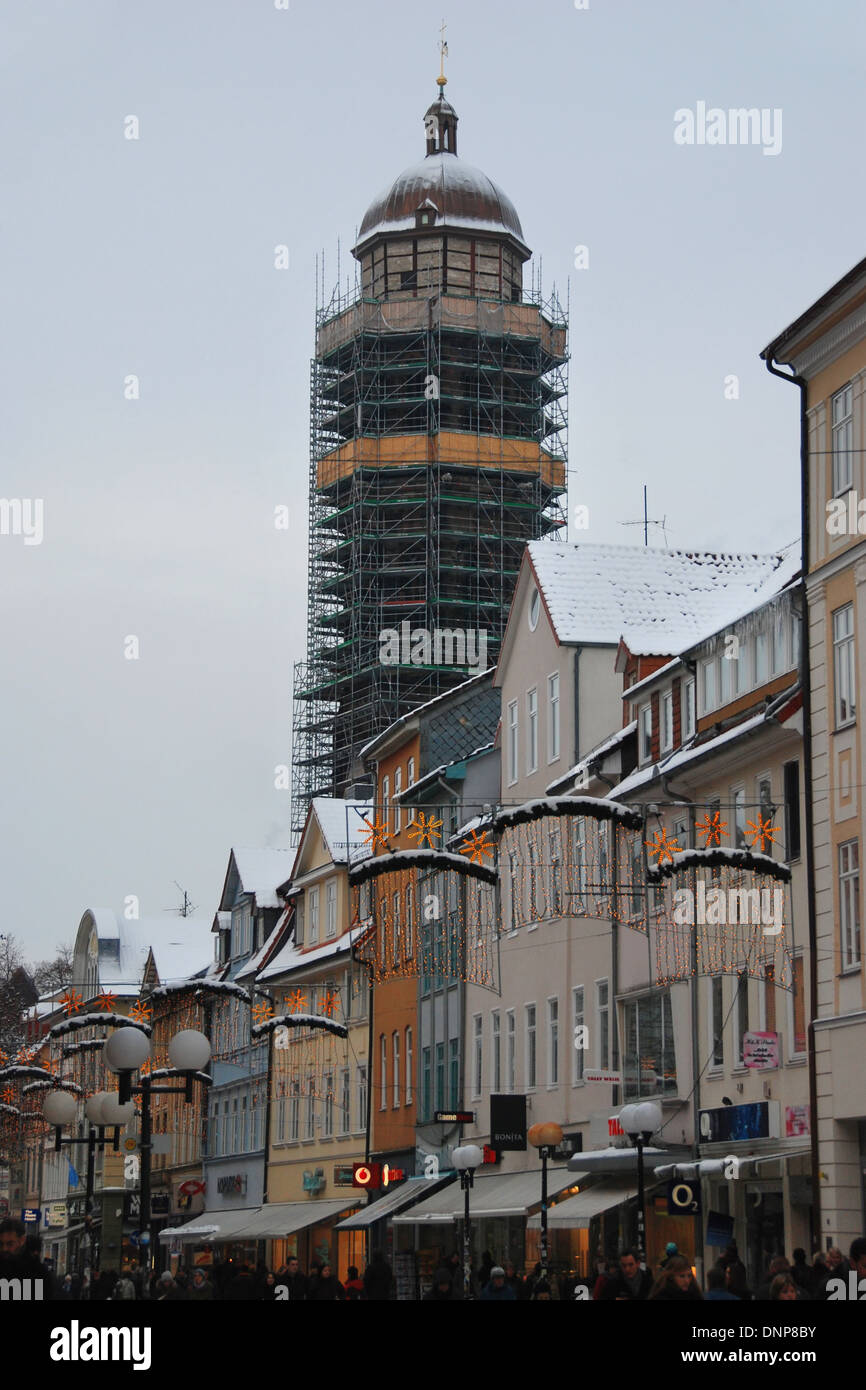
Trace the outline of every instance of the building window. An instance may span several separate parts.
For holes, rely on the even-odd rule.
[[[559,1026],[558,999],[548,999],[548,1085],[557,1087],[559,1083]]]
[[[385,1034],[383,1032],[380,1036],[380,1100],[379,1107],[380,1111],[387,1109],[387,1042]]]
[[[644,849],[641,835],[637,834],[631,841],[631,868],[632,872],[631,911],[631,916],[640,916],[643,912],[645,903],[644,896],[645,889],[644,880],[644,860],[643,855]]]
[[[702,675],[702,710],[705,715],[715,709],[717,701],[716,688],[716,662],[714,658],[702,663],[701,669]]]
[[[528,624],[531,631],[536,629],[540,613],[540,594],[537,588],[534,588],[530,597],[528,612]]]
[[[392,1036],[392,1059],[393,1065],[392,1088],[392,1108],[398,1108],[401,1103],[400,1060],[400,1039],[399,1032],[395,1030]]]
[[[402,767],[396,767],[394,774],[394,828],[395,832],[399,832],[401,828],[401,806],[398,799],[399,795],[402,790]]]
[[[527,692],[527,774],[535,773],[538,766],[538,698],[537,689],[533,688]]]
[[[723,1028],[724,1022],[723,999],[723,978],[720,974],[712,977],[710,981],[711,995],[711,1029],[712,1063],[713,1068],[724,1068],[724,1051]]]
[[[800,955],[794,957],[792,963],[792,989],[789,999],[792,1045],[792,1056],[800,1056],[806,1054],[806,1023],[804,957]]]
[[[340,1074],[340,1133],[345,1134],[349,1132],[350,1126],[350,1074],[348,1068],[343,1068]]]
[[[638,717],[639,743],[639,757],[642,764],[650,761],[652,756],[652,711],[650,705],[645,705],[640,708]]]
[[[780,604],[773,613],[771,630],[772,642],[772,667],[774,676],[781,674],[789,670],[788,647],[789,611]]]
[[[776,1033],[776,999],[775,968],[773,964],[767,963],[764,968],[763,1030],[769,1032]]]
[[[407,780],[407,787],[412,787],[415,782],[415,758],[413,756],[408,759]]]
[[[834,662],[836,727],[841,727],[854,721],[856,708],[854,633],[853,604],[849,604],[833,613]]]
[[[556,917],[562,914],[561,855],[561,838],[560,829],[550,831],[549,838],[550,870],[550,902],[551,914]]]
[[[684,682],[682,690],[682,708],[681,712],[682,724],[682,737],[683,741],[693,737],[695,730],[695,681],[693,677]]]
[[[759,809],[759,815],[763,823],[772,827],[773,818],[776,808],[773,802],[771,776],[768,774],[759,778],[757,782]],[[774,840],[765,841],[756,841],[754,848],[772,857],[773,853]],[[767,847],[762,849],[763,844]]]
[[[766,630],[758,630],[754,636],[754,685],[759,686],[767,682],[768,676],[768,636]]]
[[[499,1094],[501,1089],[501,1038],[500,1033],[501,1029],[500,1012],[496,1010],[491,1012],[491,1064],[492,1090],[493,1094]]]
[[[735,659],[736,671],[735,689],[738,695],[746,693],[750,688],[750,643],[737,636],[736,641],[736,655]]]
[[[332,1072],[326,1072],[324,1076],[325,1097],[324,1110],[323,1137],[332,1137],[333,1133],[334,1109],[334,1076]]]
[[[367,1068],[366,1062],[358,1065],[357,1072],[358,1116],[357,1130],[360,1132],[366,1128],[367,1122],[368,1099]]]
[[[392,896],[392,965],[398,965],[400,958],[400,943],[401,933],[400,910],[400,891],[395,891]]]
[[[738,788],[733,791],[735,842],[738,849],[746,849],[746,826],[745,793],[743,788]]]
[[[528,865],[529,891],[529,921],[535,923],[539,918],[538,893],[538,869],[536,851],[534,842],[530,842],[528,853],[529,860]]]
[[[576,912],[583,912],[585,908],[586,886],[586,819],[582,816],[574,816],[574,864],[572,910]]]
[[[432,1092],[431,1047],[422,1047],[422,1107],[424,1120],[429,1120],[432,1115]]]
[[[505,1068],[506,1092],[510,1094],[514,1092],[515,1086],[516,1040],[516,1025],[515,1014],[513,1010],[507,1010],[506,1015],[506,1064]]]
[[[740,1067],[744,1066],[744,1038],[750,1027],[749,1018],[749,982],[748,977],[744,972],[738,976],[735,1002],[736,1024],[736,1065]]]
[[[597,1064],[600,1070],[607,1070],[609,1066],[609,988],[608,979],[595,982],[596,996]]]
[[[526,1089],[534,1089],[536,1085],[537,1072],[536,1008],[535,1004],[525,1005],[526,1043]]]
[[[785,858],[789,862],[800,858],[801,850],[799,772],[799,763],[795,760],[784,763],[783,773],[785,828]]]
[[[326,885],[326,938],[335,938],[337,931],[337,884],[336,879],[330,879]]]
[[[660,732],[661,742],[661,750],[666,753],[673,749],[673,691],[663,693],[661,700],[661,728]]]
[[[313,1075],[308,1075],[307,1079],[306,1094],[306,1120],[305,1133],[307,1138],[313,1138],[315,1134],[315,1085]]]
[[[390,778],[386,776],[382,778],[382,791],[383,819],[386,834],[390,832]]]
[[[473,1020],[473,1060],[472,1067],[473,1089],[473,1098],[480,1098],[482,1093],[483,1069],[483,1024],[481,1015],[474,1015]]]
[[[582,1082],[584,1076],[585,1050],[584,1045],[586,1028],[584,994],[584,988],[580,986],[572,989],[573,1039],[573,1080],[575,1084]]]
[[[508,707],[508,777],[509,785],[515,784],[518,779],[518,701],[510,701]]]
[[[414,1058],[413,1031],[411,1027],[406,1027],[405,1032],[405,1105],[411,1105],[413,1100],[414,1078]]]
[[[435,1044],[435,1110],[445,1110],[445,1042]]]
[[[459,1039],[455,1037],[449,1040],[449,1103],[452,1109],[457,1109],[460,1103],[459,1050]]]
[[[405,957],[411,960],[414,950],[413,919],[413,889],[410,883],[405,890],[405,920],[404,943]]]
[[[853,430],[853,393],[850,383],[832,397],[832,435],[833,495],[837,496],[849,490],[852,484]]]
[[[511,931],[517,930],[522,918],[522,905],[520,898],[519,858],[516,852],[511,852],[509,857],[510,898],[511,912]]]
[[[842,971],[861,966],[859,874],[859,847],[857,839],[838,846],[839,880],[839,916],[840,922]]]
[[[558,760],[560,755],[559,680],[559,672],[549,675],[548,680],[548,762],[554,762]]]
[[[316,886],[309,889],[308,896],[308,921],[307,944],[313,944],[318,941],[319,923],[319,898],[320,888]]]
[[[677,1089],[675,1053],[669,990],[662,990],[624,1001],[623,1006],[624,1044],[622,1054],[622,1065],[625,1100],[630,1100],[640,1096],[648,1097],[656,1095],[675,1094]]]

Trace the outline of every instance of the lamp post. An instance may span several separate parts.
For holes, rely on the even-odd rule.
[[[527,1136],[529,1142],[539,1151],[542,1167],[542,1186],[540,1258],[542,1279],[547,1279],[548,1251],[547,1203],[547,1165],[548,1159],[563,1140],[563,1131],[559,1124],[552,1122],[539,1122],[530,1127]]]
[[[648,1144],[653,1134],[660,1128],[662,1120],[662,1109],[656,1102],[648,1101],[626,1105],[621,1111],[618,1118],[620,1126],[633,1142],[637,1150],[638,1160],[638,1192],[637,1196],[638,1246],[642,1257],[646,1258],[644,1174],[643,1157],[644,1144]]]
[[[115,1152],[119,1150],[120,1130],[134,1115],[133,1104],[121,1105],[115,1096],[108,1092],[97,1093],[85,1102],[85,1112],[89,1125],[87,1138],[63,1137],[61,1132],[64,1125],[74,1123],[77,1115],[77,1099],[69,1092],[57,1090],[47,1094],[43,1107],[43,1115],[46,1121],[55,1127],[55,1152],[60,1152],[63,1145],[75,1146],[87,1145],[87,1169],[85,1193],[85,1226],[91,1214],[94,1183],[96,1149],[103,1151],[110,1143]],[[113,1140],[106,1136],[106,1128],[114,1128]],[[91,1266],[96,1265],[91,1249]]]
[[[207,1080],[199,1074],[210,1060],[211,1050],[207,1037],[196,1030],[184,1030],[175,1035],[167,1046],[172,1067],[160,1071],[159,1076],[167,1079],[182,1078],[184,1083],[180,1086],[155,1085],[152,1076],[145,1074],[138,1085],[132,1083],[132,1073],[142,1066],[150,1054],[150,1042],[140,1030],[128,1026],[117,1029],[105,1043],[103,1054],[107,1068],[118,1074],[118,1102],[123,1105],[136,1093],[142,1098],[140,1147],[141,1155],[140,1209],[140,1264],[146,1272],[150,1263],[150,1201],[152,1133],[151,1106],[153,1095],[182,1094],[187,1104],[193,1102],[193,1079]]]
[[[460,1176],[460,1180],[464,1195],[463,1245],[464,1265],[464,1298],[468,1300],[471,1296],[470,1279],[470,1202],[469,1193],[474,1181],[474,1171],[483,1162],[483,1153],[479,1145],[469,1144],[455,1148],[452,1152],[452,1161]]]

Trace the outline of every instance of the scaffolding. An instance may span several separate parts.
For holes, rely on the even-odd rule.
[[[390,722],[480,670],[480,634],[486,634],[486,665],[494,664],[499,650],[524,546],[530,540],[556,536],[566,521],[566,316],[555,294],[545,301],[535,287],[516,302],[443,292],[422,297],[413,291],[376,301],[357,294],[319,309],[311,385],[308,629],[306,660],[295,667],[292,832],[299,835],[312,795],[339,795],[359,771],[359,750]],[[421,642],[411,657],[403,639],[398,661],[382,662],[383,633],[475,634],[474,667],[466,662],[468,642],[451,644],[450,661]]]

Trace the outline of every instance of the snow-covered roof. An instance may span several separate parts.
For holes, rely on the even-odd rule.
[[[242,848],[233,848],[232,852],[244,892],[255,894],[257,908],[275,908],[283,906],[276,891],[290,876],[294,854],[294,850],[278,848]]]
[[[271,979],[300,967],[317,964],[324,960],[347,952],[350,947],[362,932],[362,928],[356,927],[336,938],[322,945],[305,951],[295,946],[293,938],[286,942],[274,958],[261,972],[258,977],[259,983]]]
[[[692,743],[677,750],[658,763],[636,769],[610,791],[610,796],[620,798],[657,777],[669,776],[677,769],[710,752],[714,752],[725,744],[754,731],[768,721],[768,710],[764,711],[741,722],[711,739],[701,743]]]
[[[447,773],[448,769],[462,765],[489,752],[494,749],[494,742],[490,741],[461,757],[455,758],[432,769],[405,788],[399,793],[392,796],[392,803],[397,804],[411,804],[413,793],[417,794],[438,778]]]
[[[691,552],[608,544],[562,544],[534,540],[527,545],[532,565],[559,641],[617,646],[622,638],[633,655],[677,654],[755,604],[755,597],[780,567],[782,555]]]
[[[336,798],[315,797],[311,803],[329,854],[334,863],[344,863],[357,857],[358,853],[367,849],[365,841],[369,836],[370,831],[363,818],[369,817],[374,808],[370,804]]]
[[[268,938],[258,950],[236,973],[235,979],[239,982],[249,978],[254,978],[262,967],[275,952],[288,924],[294,916],[294,906],[288,906],[277,922]]]
[[[170,983],[207,970],[213,958],[213,946],[210,920],[202,918],[167,915],[163,917],[132,920],[117,917],[111,910],[97,909],[90,913],[96,925],[100,942],[116,941],[118,960],[114,960],[105,952],[100,951],[99,968],[99,983],[104,990],[116,992],[138,992],[151,948],[161,983]]]
[[[518,215],[511,201],[485,173],[449,150],[432,154],[403,170],[371,203],[362,221],[356,249],[380,233],[413,230],[416,226],[416,211],[425,203],[432,202],[437,211],[436,227],[457,227],[514,236],[523,246],[523,234]]]
[[[721,620],[705,631],[693,642],[692,646],[709,639],[723,629],[731,626],[760,608],[789,587],[801,572],[801,559],[798,542],[788,549],[777,569],[770,573],[762,583],[758,585],[751,597],[745,596],[742,604],[724,615]]]
[[[636,731],[638,720],[634,720],[606,738],[587,753],[581,760],[565,773],[561,775],[550,784],[547,789],[547,794],[552,796],[554,787],[561,786],[574,778],[584,769],[618,747],[627,738]]]

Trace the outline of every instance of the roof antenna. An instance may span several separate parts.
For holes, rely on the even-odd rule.
[[[665,540],[665,546],[667,546],[666,525],[666,516],[660,520],[652,520],[648,519],[647,505],[647,486],[644,484],[643,489],[644,515],[642,520],[621,522],[618,524],[627,526],[632,525],[642,525],[644,529],[644,545],[648,548],[648,526],[661,526]]]
[[[186,890],[181,887],[177,880],[174,880],[175,884],[183,896],[181,906],[167,909],[162,910],[172,912],[184,918],[191,916],[196,909],[196,905],[192,904],[191,900]]]
[[[444,98],[444,88],[447,82],[447,79],[444,72],[444,60],[448,53],[448,46],[445,40],[446,23],[443,17],[440,33],[441,37],[439,42],[440,54],[440,74],[436,79],[440,94],[440,100]]]

